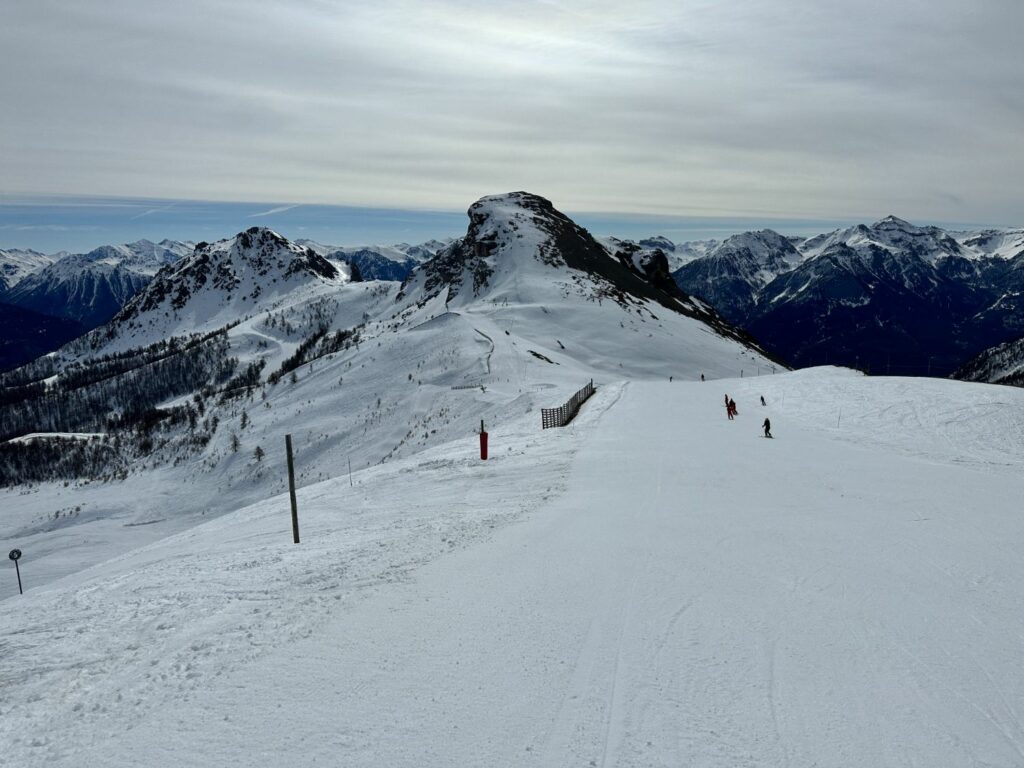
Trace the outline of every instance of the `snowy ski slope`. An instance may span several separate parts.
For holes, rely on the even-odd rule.
[[[303,544],[291,545],[286,496],[277,496],[0,603],[0,741],[11,766],[247,765],[444,766],[454,765],[595,766],[1018,766],[1024,763],[1022,638],[1024,443],[1019,421],[1024,392],[1016,389],[921,379],[871,379],[833,368],[789,374],[701,382],[608,381],[568,429],[539,432],[533,414],[509,418],[491,429],[492,461],[479,462],[473,437],[437,445],[411,457],[307,486],[299,494]],[[739,419],[727,422],[721,400],[727,391],[739,403]],[[763,415],[770,415],[776,440],[759,437]]]

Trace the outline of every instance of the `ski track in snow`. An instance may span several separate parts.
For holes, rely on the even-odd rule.
[[[345,477],[298,491],[302,545],[292,549],[286,495],[258,504],[113,560],[34,593],[37,611],[7,615],[0,652],[0,687],[19,686],[25,693],[20,703],[11,698],[0,705],[0,735],[28,765],[65,760],[76,765],[76,742],[101,740],[105,722],[115,712],[126,728],[168,702],[192,697],[205,684],[237,666],[254,662],[269,649],[310,635],[334,609],[383,584],[403,582],[417,566],[478,539],[517,519],[564,483],[569,452],[577,439],[571,429],[537,435],[532,417],[510,429],[492,429],[492,458],[485,464],[473,459],[477,447],[469,441],[420,454],[416,459],[358,473],[354,489]],[[496,499],[450,483],[459,475],[486,486],[495,472],[525,474],[535,485],[520,484],[514,499],[506,488]],[[60,736],[44,736],[38,721],[49,717],[55,704],[65,713]],[[42,652],[45,662],[19,667],[12,662],[34,652]],[[158,584],[184,580],[180,588],[156,595]],[[159,557],[166,547],[178,551],[172,560]],[[542,468],[535,465],[537,450],[548,456]],[[126,681],[116,674],[119,668],[133,670]],[[614,400],[614,385],[601,393]],[[589,410],[601,409],[601,398],[596,398]],[[35,638],[46,638],[45,648],[36,645]],[[109,634],[109,625],[126,628]],[[85,579],[85,586],[75,589],[73,583]]]
[[[1024,439],[1016,421],[1024,392],[941,381],[873,380],[826,369],[772,377],[688,384],[639,382],[601,387],[569,428],[538,432],[533,415],[491,429],[494,460],[475,460],[475,439],[450,443],[384,466],[304,488],[298,494],[303,544],[291,545],[286,497],[275,497],[0,604],[0,742],[13,766],[343,765],[706,766],[1018,766],[1024,764],[1022,565]],[[722,390],[741,405],[735,422],[721,414]],[[763,415],[771,416],[777,440],[757,440]]]

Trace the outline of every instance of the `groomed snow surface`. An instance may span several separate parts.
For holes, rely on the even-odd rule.
[[[605,383],[568,429],[539,431],[535,413],[493,428],[490,461],[479,462],[474,438],[442,445],[412,457],[303,488],[299,497],[303,544],[291,544],[287,496],[271,498],[42,587],[32,588],[31,557],[22,558],[27,594],[0,601],[0,739],[4,765],[19,766],[1024,766],[1024,559],[1023,390],[945,381],[869,379],[831,368],[741,380]],[[724,393],[740,404],[736,422],[725,419]],[[771,416],[775,440],[761,438],[763,416]]]

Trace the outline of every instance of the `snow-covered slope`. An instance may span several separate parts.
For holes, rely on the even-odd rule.
[[[473,305],[501,307],[511,304],[518,319],[529,315],[544,323],[542,316],[552,311],[604,318],[617,317],[623,329],[627,318],[632,325],[635,315],[684,344],[702,329],[713,328],[718,335],[755,348],[755,341],[722,320],[710,307],[680,291],[672,279],[664,256],[652,255],[638,263],[633,254],[621,251],[611,252],[544,198],[523,191],[481,198],[469,210],[470,224],[466,235],[412,274],[403,286],[401,296],[408,302],[421,302],[426,298],[440,298],[452,309]],[[619,311],[602,312],[605,303]],[[566,323],[556,320],[555,328]]]
[[[191,255],[163,267],[148,285],[103,328],[93,334],[94,349],[110,351],[142,346],[170,336],[210,332],[257,313],[272,310],[284,302],[312,298],[348,280],[348,274],[308,248],[293,244],[269,229],[254,227],[232,238],[212,243],[199,243]]]
[[[988,256],[1005,259],[1011,259],[1024,253],[1024,229],[996,230],[997,229],[952,233],[966,253],[973,254],[977,258]]]
[[[950,256],[966,257],[982,255],[982,251],[963,247],[952,234],[937,227],[918,227],[891,214],[870,226],[858,225],[806,240],[801,245],[801,252],[807,256],[816,256],[837,245],[843,245],[856,250],[866,250],[872,248],[881,248],[897,254],[914,256],[931,264]]]
[[[41,588],[33,547],[22,547],[27,593],[2,602],[0,737],[12,766],[242,766],[283,760],[292,766],[609,765],[808,766],[1017,766],[1024,746],[1016,704],[1024,695],[1021,654],[1024,527],[1018,508],[1024,489],[1024,391],[938,380],[874,379],[821,369],[714,383],[605,382],[569,429],[540,432],[531,413],[490,424],[492,459],[480,462],[472,433],[394,463],[336,476],[298,491],[302,544],[291,544],[287,495],[277,496]],[[725,390],[739,402],[739,419],[727,422],[720,405]],[[775,440],[758,437],[765,414],[773,420]]]
[[[191,244],[165,240],[158,244],[145,240],[123,245],[104,245],[85,254],[62,255],[58,258],[34,254],[41,267],[24,276],[3,295],[3,301],[33,311],[71,320],[89,329],[105,323],[125,305],[149,280],[159,269],[191,251]]]
[[[88,328],[93,328],[107,321],[123,307],[148,281],[148,276],[102,259],[94,259],[92,254],[67,256],[45,268],[26,277],[3,296],[5,302],[41,313],[72,320]]]
[[[952,378],[969,381],[1020,386],[1024,386],[1024,337],[986,350],[959,368],[952,374]]]
[[[27,276],[40,270],[51,264],[65,254],[48,255],[29,249],[0,249],[0,294],[14,286]]]
[[[193,251],[195,243],[175,241],[166,239],[156,243],[144,239],[123,245],[108,245],[92,250],[85,256],[92,262],[119,266],[137,273],[153,276],[164,266],[175,262]]]

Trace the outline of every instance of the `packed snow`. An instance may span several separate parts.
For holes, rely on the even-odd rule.
[[[5,760],[20,766],[367,765],[1018,766],[1024,762],[1022,637],[1024,446],[1022,390],[948,381],[867,378],[836,368],[801,372],[710,381],[605,380],[568,428],[540,431],[536,411],[507,417],[490,427],[491,459],[480,462],[474,435],[440,444],[412,456],[306,486],[298,494],[302,544],[292,545],[287,495],[276,496],[39,587],[31,548],[20,561],[28,592],[2,601],[0,735]],[[724,394],[740,406],[736,421],[725,419]],[[766,415],[776,438],[760,436]]]

